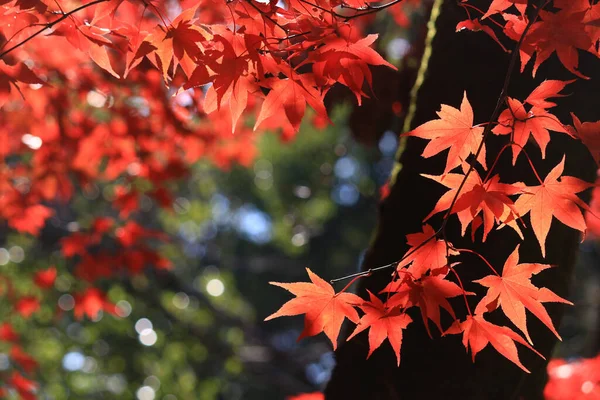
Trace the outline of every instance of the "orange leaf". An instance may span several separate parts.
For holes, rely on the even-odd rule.
[[[531,276],[551,267],[550,265],[533,263],[518,264],[519,258],[519,244],[508,258],[504,266],[501,276],[489,275],[474,282],[489,288],[487,293],[476,307],[475,313],[480,314],[491,311],[500,307],[504,313],[524,334],[528,341],[532,343],[527,329],[525,309],[529,310],[541,321],[560,339],[559,335],[555,328],[549,315],[541,303],[550,301],[555,302],[560,302],[573,305],[572,303],[556,295],[547,288],[540,297],[540,289],[531,284]]]
[[[269,118],[274,117],[281,119],[285,116],[295,131],[299,130],[300,124],[305,112],[307,102],[320,115],[326,116],[327,114],[322,97],[318,91],[312,87],[312,84],[308,81],[307,74],[295,76],[298,80],[290,78],[286,79],[274,79],[271,84],[271,89],[264,101],[254,127],[255,131],[260,126],[262,122]]]
[[[596,162],[599,167],[600,165],[600,121],[592,122],[582,122],[571,112],[577,139],[578,137],[588,149]]]
[[[527,143],[531,134],[540,147],[542,158],[545,158],[545,153],[546,147],[550,140],[549,130],[570,134],[559,120],[553,115],[541,108],[533,106],[530,111],[525,110],[524,105],[519,101],[508,97],[508,108],[501,113],[498,119],[498,125],[491,130],[495,135],[511,135],[513,140],[518,146],[512,146],[513,158],[513,166],[516,162],[516,160],[522,149]]]
[[[553,80],[545,80],[536,89],[535,88],[525,100],[525,102],[534,106],[546,109],[556,106],[556,103],[548,101],[547,98],[558,97],[563,97],[566,96],[560,93],[567,85],[575,81],[573,80],[567,81]]]
[[[366,313],[361,318],[355,330],[348,338],[348,341],[359,333],[369,328],[369,351],[367,358],[381,345],[387,337],[396,355],[398,366],[400,363],[400,350],[402,342],[402,331],[413,320],[398,307],[388,307],[376,296],[369,291],[370,301],[364,301],[359,307]]]
[[[396,294],[390,297],[386,303],[388,307],[400,306],[406,308],[417,305],[420,309],[424,324],[429,335],[431,337],[428,320],[431,319],[436,325],[441,332],[443,332],[440,320],[440,308],[444,309],[456,320],[456,316],[453,309],[447,299],[462,295],[463,291],[458,285],[446,279],[446,274],[440,274],[426,276],[418,281],[413,281],[409,279],[403,279],[392,282],[385,287],[381,292],[395,292]],[[466,292],[465,295],[475,295],[471,292]]]
[[[490,344],[502,355],[526,372],[531,373],[528,369],[523,366],[519,359],[515,341],[523,345],[545,359],[545,358],[530,345],[519,335],[507,327],[499,326],[493,324],[483,319],[482,315],[469,315],[465,321],[460,323],[455,323],[445,334],[450,334],[463,333],[463,345],[471,351],[473,362],[478,353]]]
[[[278,317],[305,314],[305,328],[298,339],[309,336],[313,336],[321,332],[325,333],[332,343],[334,350],[337,346],[337,340],[341,326],[346,317],[356,324],[360,318],[354,306],[363,303],[362,298],[350,293],[336,293],[331,285],[319,277],[307,268],[308,274],[312,283],[286,283],[270,282],[270,284],[286,289],[297,297],[288,301],[276,312],[267,317],[265,321]]]
[[[545,242],[552,220],[553,216],[566,225],[582,232],[586,232],[586,224],[580,208],[587,210],[590,208],[575,194],[588,188],[592,185],[577,178],[562,175],[564,168],[565,156],[562,161],[550,171],[541,185],[525,187],[523,192],[514,204],[519,215],[523,216],[529,213],[532,227],[540,245],[542,254],[545,258]]]
[[[311,393],[305,393],[288,397],[287,396],[286,400],[324,400],[324,394],[320,392],[315,392]]]
[[[15,310],[24,318],[28,318],[40,308],[40,303],[38,299],[32,296],[26,296],[19,299],[15,305]]]
[[[34,283],[39,287],[43,289],[47,289],[52,287],[56,278],[57,274],[57,269],[53,266],[50,268],[36,272],[34,276]]]
[[[423,157],[428,158],[437,154],[449,148],[446,166],[444,170],[444,174],[461,165],[467,158],[471,154],[475,154],[482,141],[483,127],[473,127],[474,114],[468,99],[465,91],[460,110],[450,106],[442,104],[441,110],[437,112],[440,119],[429,121],[423,124],[411,131],[402,135],[405,136],[413,136],[430,140],[422,154]],[[477,161],[486,169],[486,161],[485,144],[478,156]]]
[[[402,261],[399,262],[397,268],[400,269],[410,264],[407,270],[411,273],[413,277],[418,278],[424,275],[427,271],[442,268],[448,264],[446,253],[446,241],[435,238],[435,231],[429,224],[424,224],[422,233],[415,233],[407,235],[407,242],[411,247]],[[449,255],[457,255],[455,251],[449,249]]]

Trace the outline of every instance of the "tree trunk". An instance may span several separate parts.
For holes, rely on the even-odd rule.
[[[462,335],[449,335],[443,338],[432,329],[433,339],[427,335],[420,314],[411,312],[413,323],[405,330],[401,354],[401,366],[397,368],[394,354],[387,342],[367,360],[368,343],[366,332],[341,345],[336,352],[337,364],[325,392],[327,400],[370,399],[541,399],[546,377],[546,365],[557,339],[549,330],[534,317],[529,314],[528,326],[535,348],[547,357],[545,361],[524,347],[518,345],[521,362],[533,372],[528,375],[489,346],[478,354],[474,364],[461,342]],[[485,34],[468,32],[455,33],[455,26],[467,16],[456,0],[438,0],[434,6],[435,34],[431,31],[431,54],[422,84],[416,93],[415,112],[410,124],[411,129],[436,117],[442,103],[458,107],[465,90],[475,112],[475,123],[488,122],[502,88],[511,55],[506,53]],[[402,167],[397,175],[389,196],[380,206],[379,223],[376,235],[362,266],[366,270],[399,260],[408,249],[404,235],[420,231],[423,219],[432,209],[445,188],[423,177],[421,173],[440,175],[443,170],[446,153],[427,160],[420,156],[426,143],[423,139],[409,138],[398,160]],[[525,238],[522,242],[514,231],[507,229],[493,230],[485,243],[481,244],[481,232],[476,233],[476,244],[470,241],[470,232],[462,239],[456,216],[452,216],[447,228],[448,240],[458,247],[472,248],[484,256],[500,271],[507,257],[520,242],[520,262],[539,262],[559,266],[543,272],[532,281],[538,287],[544,286],[565,297],[580,237],[580,233],[553,220],[546,246],[547,256],[543,260],[537,240],[529,227],[524,230]],[[565,174],[593,182],[595,175],[595,166],[584,145],[562,134],[552,132],[552,140],[548,147],[546,159],[542,161],[537,144],[529,144],[526,148],[542,178],[566,155]],[[559,106],[552,111],[565,123],[570,122],[569,112],[573,111],[583,122],[600,120],[600,108],[596,97],[600,90],[599,79],[579,80],[568,87],[569,96],[558,100]],[[544,79],[574,79],[553,55],[551,60],[542,65],[535,79],[531,78],[530,65],[522,75],[516,70],[510,83],[509,96],[522,100]],[[522,181],[532,185],[536,182],[527,161],[522,157],[514,168],[510,162],[512,156],[508,150],[503,154],[495,171],[507,183]],[[485,292],[481,286],[470,282],[489,274],[484,264],[475,257],[461,256],[463,264],[457,269],[467,289],[477,293],[471,301],[472,308]],[[367,289],[376,293],[389,282],[390,272],[380,272],[359,281],[358,294],[364,297]],[[488,166],[507,139],[491,135],[488,145]],[[589,76],[600,78],[600,74],[594,71],[593,57],[581,54],[581,71]],[[562,305],[545,303],[556,327],[560,321]],[[486,319],[501,325],[512,326],[499,312],[486,313]],[[460,319],[466,315],[463,299],[451,303]],[[441,214],[427,222],[437,229],[441,223]],[[486,9],[490,1],[483,1],[480,8]],[[443,324],[447,328],[451,321],[448,315]]]

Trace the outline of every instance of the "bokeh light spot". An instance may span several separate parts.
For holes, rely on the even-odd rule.
[[[214,278],[209,281],[206,286],[206,291],[207,291],[209,295],[216,297],[221,296],[224,292],[225,288],[223,283],[220,279]]]

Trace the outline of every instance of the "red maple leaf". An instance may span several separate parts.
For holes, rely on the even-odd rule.
[[[108,48],[113,47],[113,43],[107,36],[112,33],[110,29],[93,25],[98,21],[87,22],[83,23],[73,17],[59,25],[52,31],[52,35],[64,36],[72,46],[87,54],[96,64],[116,78],[120,78],[113,68],[108,52]]]
[[[441,332],[443,332],[440,320],[440,308],[445,309],[456,321],[456,316],[453,309],[447,299],[462,295],[463,291],[458,285],[446,279],[446,273],[426,276],[419,280],[414,281],[408,277],[391,282],[380,293],[391,292],[396,293],[385,302],[388,307],[400,306],[405,309],[414,306],[419,307],[427,332],[431,338],[428,319],[431,319],[436,325]],[[471,292],[465,292],[465,295],[475,295]]]
[[[425,222],[434,215],[440,212],[448,210],[453,202],[454,199],[462,182],[465,178],[465,175],[456,173],[449,173],[438,176],[423,174],[421,176],[435,181],[451,189],[442,195],[438,200],[434,208],[424,219]],[[461,190],[462,193],[472,190],[477,185],[481,183],[481,179],[478,174],[471,173],[467,177],[465,182]]]
[[[16,303],[14,307],[17,312],[24,318],[28,318],[40,308],[40,303],[38,298],[31,296],[27,296],[19,299]]]
[[[111,314],[115,314],[116,310],[116,306],[107,300],[105,294],[96,288],[89,288],[84,291],[85,292],[74,294],[75,305],[74,306],[74,314],[75,318],[81,320],[86,314],[89,318],[93,319],[97,318],[100,311],[105,311]]]
[[[549,315],[541,303],[547,301],[560,302],[572,305],[572,303],[556,295],[548,289],[542,292],[530,282],[531,276],[551,267],[550,265],[533,263],[526,263],[518,264],[519,258],[519,244],[506,261],[501,276],[489,275],[474,282],[489,288],[486,295],[482,298],[475,310],[476,315],[492,311],[500,306],[504,313],[523,333],[529,342],[532,343],[527,329],[525,308],[542,321],[560,340],[559,335],[555,328]]]
[[[454,334],[463,333],[463,345],[471,351],[473,361],[475,360],[475,356],[489,344],[490,344],[502,355],[528,373],[531,372],[523,366],[519,359],[515,341],[525,346],[543,358],[545,358],[530,345],[519,335],[507,327],[499,326],[493,324],[483,319],[482,315],[469,315],[464,322],[457,322],[444,333],[447,334]]]
[[[493,0],[485,14],[481,17],[484,19],[494,14],[502,12],[510,7],[514,5],[521,14],[524,15],[527,5],[527,0]]]
[[[20,94],[20,88],[19,83],[28,84],[42,84],[44,83],[28,66],[23,63],[19,63],[15,65],[8,65],[2,60],[0,60],[0,107],[2,107],[9,98],[12,85]]]
[[[533,70],[534,77],[539,66],[555,52],[563,65],[572,73],[582,78],[587,78],[577,70],[579,60],[578,49],[594,53],[592,40],[586,30],[584,19],[586,12],[568,7],[556,13],[540,10],[539,15],[542,20],[534,23],[524,41],[524,46],[521,52],[522,70],[532,56],[536,54]]]
[[[525,102],[533,106],[545,109],[551,108],[556,106],[556,103],[547,100],[550,98],[559,97],[563,97],[567,95],[561,94],[560,93],[566,86],[575,80],[566,81],[554,80],[545,80],[536,89],[535,88],[525,100]]]
[[[311,54],[309,60],[314,60],[313,69],[317,81],[325,85],[339,82],[348,87],[355,95],[360,106],[362,97],[367,95],[362,90],[365,80],[370,88],[372,84],[372,75],[368,65],[383,65],[396,70],[398,69],[387,61],[371,47],[379,35],[371,34],[366,37],[356,41],[349,40],[338,36],[334,36],[325,40],[325,44],[316,51]]]
[[[52,266],[45,270],[37,271],[34,276],[34,283],[39,287],[43,289],[47,289],[53,287],[57,274],[56,267]]]
[[[297,395],[287,397],[286,400],[324,400],[324,394],[320,392],[315,392],[311,393],[305,393]]]
[[[37,389],[37,384],[33,381],[26,378],[18,372],[14,371],[8,380],[8,383],[16,390],[23,400],[34,400],[37,398],[34,393]]]
[[[200,43],[204,42],[212,38],[212,35],[207,31],[193,24],[197,20],[193,18],[198,7],[193,7],[184,11],[175,18],[172,23],[167,26],[157,26],[152,34],[148,36],[145,40],[157,49],[154,52],[156,59],[156,63],[161,69],[165,82],[169,80],[171,74],[169,71],[171,64],[174,72],[180,64],[188,77],[191,77],[193,72],[196,68],[196,64],[194,61],[201,53]]]
[[[8,216],[9,225],[20,232],[27,232],[34,236],[37,236],[45,224],[46,219],[55,214],[53,210],[41,204],[34,204],[32,205],[25,205],[14,207],[15,213]]]
[[[11,348],[10,355],[11,359],[28,373],[32,373],[36,369],[37,369],[39,365],[37,361],[30,355],[25,353],[19,346],[15,345]]]
[[[599,167],[600,165],[600,121],[592,122],[581,122],[572,112],[571,114],[574,124],[575,136],[583,142],[590,152]]]
[[[365,313],[359,321],[353,333],[349,336],[347,340],[351,339],[358,334],[366,329],[370,328],[368,337],[369,343],[369,350],[367,358],[381,345],[387,337],[396,355],[398,367],[400,363],[400,352],[402,341],[402,330],[406,328],[413,320],[398,307],[389,307],[385,304],[375,295],[369,291],[370,301],[363,301],[359,306]]]
[[[591,184],[571,176],[561,176],[564,170],[565,156],[562,161],[552,169],[540,185],[524,187],[523,192],[514,204],[519,215],[524,216],[529,212],[532,228],[539,242],[542,254],[545,258],[545,242],[552,220],[553,216],[566,225],[572,228],[585,233],[586,227],[585,221],[580,209],[590,209],[576,194],[592,186]]]
[[[501,113],[498,119],[498,125],[493,128],[492,132],[497,135],[511,135],[512,141],[518,145],[512,147],[513,157],[513,164],[515,164],[516,160],[522,149],[527,143],[531,135],[540,147],[542,158],[545,158],[546,147],[550,140],[549,130],[570,134],[557,118],[543,109],[535,106],[526,112],[524,105],[520,101],[508,97],[508,108]]]
[[[15,332],[11,324],[6,322],[5,322],[0,325],[0,340],[3,341],[13,342],[17,342],[19,338],[18,334]]]
[[[491,37],[496,43],[498,43],[505,52],[509,51],[499,39],[494,31],[491,27],[482,24],[477,18],[473,19],[474,20],[469,19],[459,22],[456,27],[456,32],[459,32],[465,30],[476,32],[481,31],[485,33]]]
[[[429,121],[423,124],[411,131],[403,134],[403,136],[413,136],[430,140],[422,154],[423,157],[428,158],[437,154],[449,148],[446,166],[444,170],[444,174],[461,165],[467,158],[471,154],[476,154],[482,140],[483,127],[473,127],[474,114],[468,99],[465,91],[460,110],[450,106],[442,104],[441,110],[436,113],[440,119]],[[483,145],[477,159],[480,164],[486,168],[486,159],[485,145]]]
[[[513,201],[507,196],[516,194],[521,192],[521,188],[514,185],[506,184],[499,181],[499,175],[495,175],[485,182],[482,182],[477,171],[475,170],[470,174],[476,176],[480,182],[470,189],[461,193],[452,211],[457,214],[462,226],[462,235],[464,235],[467,227],[481,212],[483,225],[483,236],[482,241],[486,241],[488,235],[495,223],[507,224],[514,221],[520,217],[515,207]],[[510,224],[521,237],[522,235],[516,224]],[[477,228],[472,227],[473,231]]]
[[[299,130],[300,124],[305,112],[307,102],[319,115],[327,116],[327,112],[325,108],[321,94],[314,87],[314,82],[309,78],[309,74],[298,75],[294,73],[290,73],[290,77],[286,79],[269,79],[262,82],[268,84],[271,89],[264,101],[254,127],[255,131],[266,119],[274,117],[280,120],[285,117],[289,123],[295,131]]]
[[[430,270],[434,270],[442,268],[448,265],[446,241],[437,238],[435,230],[430,225],[425,224],[421,233],[407,234],[407,242],[411,247],[407,252],[405,257],[398,263],[397,270],[410,265],[407,270],[414,278],[418,279]],[[456,255],[458,253],[450,249],[448,255]]]
[[[60,241],[62,254],[66,257],[72,257],[76,255],[85,255],[87,252],[87,246],[93,243],[92,242],[91,238],[87,235],[79,232],[75,232],[66,237],[62,238]]]
[[[286,289],[297,297],[288,301],[276,312],[267,317],[265,321],[278,317],[305,314],[305,326],[298,339],[309,336],[313,336],[321,332],[325,333],[332,343],[334,350],[337,346],[337,340],[341,326],[346,317],[356,324],[360,318],[354,306],[363,303],[362,298],[350,293],[336,293],[331,285],[319,277],[307,268],[308,274],[312,283],[301,282],[297,283],[286,283],[270,282],[270,284]]]

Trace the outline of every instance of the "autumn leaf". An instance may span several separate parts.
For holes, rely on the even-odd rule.
[[[400,279],[389,283],[380,293],[390,292],[395,294],[389,298],[386,304],[389,307],[400,306],[405,309],[414,306],[419,307],[425,327],[430,337],[432,336],[429,327],[429,319],[433,321],[441,332],[443,332],[440,320],[440,309],[443,308],[456,320],[456,316],[454,311],[447,299],[463,295],[463,290],[456,284],[446,279],[446,273],[426,276],[419,280],[414,281],[408,277],[405,279]],[[464,295],[474,295],[475,293],[465,291]]]
[[[547,289],[548,293],[540,296],[540,289],[533,285],[530,280],[533,275],[551,267],[550,265],[533,263],[526,263],[518,264],[519,258],[519,244],[508,258],[504,266],[501,276],[489,275],[474,282],[489,288],[486,295],[482,298],[475,310],[476,315],[492,311],[500,307],[509,320],[515,324],[523,333],[529,342],[532,343],[527,327],[525,308],[533,314],[543,323],[560,339],[560,336],[556,330],[549,315],[541,303],[545,301],[561,302],[572,305],[572,303],[556,295]]]
[[[121,77],[115,72],[108,54],[108,48],[113,47],[113,41],[107,37],[112,32],[108,29],[88,23],[79,23],[77,20],[73,19],[66,23],[60,24],[52,31],[52,35],[64,36],[71,45],[88,55],[97,65],[116,78]]]
[[[34,394],[38,387],[38,385],[33,381],[26,378],[17,371],[13,371],[10,377],[7,381],[18,393],[22,400],[34,400],[38,397]]]
[[[65,237],[60,240],[61,249],[63,256],[68,258],[77,255],[84,256],[87,252],[87,246],[93,243],[91,239],[88,235],[83,234],[79,232],[75,232],[70,235]]]
[[[499,182],[499,176],[495,175],[487,181],[474,186],[470,191],[467,191],[457,200],[455,209],[461,223],[463,236],[465,234],[466,226],[481,214],[481,218],[483,223],[483,236],[482,241],[485,242],[489,233],[492,229],[495,223],[502,224],[508,224],[517,220],[520,216],[513,202],[508,196],[520,193],[521,189],[514,185]],[[519,228],[515,223],[510,224],[521,237],[523,236]],[[475,170],[474,174],[479,175]]]
[[[50,268],[36,272],[34,276],[34,283],[39,287],[43,289],[47,289],[52,287],[56,278],[57,274],[57,269],[53,266]]]
[[[514,185],[500,183],[498,174],[483,182],[477,170],[473,170],[465,180],[465,175],[450,173],[446,175],[436,176],[423,174],[421,175],[442,184],[451,190],[442,195],[433,210],[425,219],[429,218],[435,213],[448,210],[455,197],[457,198],[451,213],[457,215],[461,224],[463,237],[466,232],[467,227],[480,217],[484,227],[483,236],[484,242],[495,223],[508,223],[516,220],[519,216],[513,202],[508,196],[519,193],[522,189]],[[510,225],[522,236],[519,227],[515,224]],[[477,226],[472,226],[472,231],[476,232]],[[462,192],[457,193],[460,187]]]
[[[254,131],[267,119],[273,117],[281,119],[285,116],[295,131],[298,131],[302,119],[304,115],[307,103],[320,115],[326,116],[327,112],[325,108],[321,94],[315,90],[305,74],[299,76],[295,74],[290,74],[293,78],[271,80],[270,85],[271,89],[264,101],[254,127]]]
[[[40,302],[38,298],[31,296],[26,296],[19,299],[16,303],[14,307],[16,312],[20,314],[23,318],[27,319],[31,317],[35,312],[39,310],[40,306]]]
[[[565,156],[562,161],[552,169],[541,184],[537,186],[528,186],[523,188],[523,192],[514,204],[519,215],[524,216],[530,212],[531,225],[540,245],[542,256],[546,254],[545,242],[549,231],[553,216],[566,225],[585,234],[586,228],[585,220],[579,208],[587,210],[588,207],[576,194],[592,186],[593,185],[572,176],[562,176],[565,162]]]
[[[525,372],[530,373],[530,371],[520,362],[515,342],[520,343],[543,358],[546,359],[520,336],[509,328],[495,325],[487,321],[480,315],[468,315],[465,321],[455,324],[444,333],[447,334],[454,334],[463,333],[463,344],[467,350],[471,351],[473,361],[475,360],[475,356],[489,344],[490,344],[503,356],[515,364]]]
[[[566,86],[575,80],[566,81],[554,80],[545,80],[536,89],[535,88],[525,100],[525,102],[533,106],[545,109],[551,108],[556,106],[556,103],[549,101],[548,98],[563,97],[567,95],[561,94],[560,93]]]
[[[499,39],[493,29],[490,27],[481,23],[478,18],[472,19],[474,20],[469,19],[459,22],[456,27],[456,32],[460,32],[466,30],[475,32],[482,31],[492,38],[505,52],[509,51]]]
[[[171,75],[170,70],[171,64],[174,72],[180,64],[188,77],[191,77],[196,65],[194,61],[201,53],[202,49],[200,43],[211,39],[212,35],[209,32],[194,24],[195,20],[193,17],[198,7],[193,7],[184,11],[167,26],[157,26],[151,35],[145,39],[149,43],[157,49],[154,52],[157,62],[162,72],[165,82],[169,81]]]
[[[458,195],[457,199],[461,198],[458,192],[458,188],[462,186],[461,192],[463,193],[471,190],[477,185],[481,184],[481,179],[478,174],[472,173],[465,177],[465,174],[451,173],[450,173],[437,176],[425,174],[420,175],[424,177],[435,181],[451,189],[442,195],[437,202],[433,209],[423,220],[426,221],[434,215],[440,212],[448,210],[452,204],[455,197]],[[463,180],[465,181],[463,185]]]
[[[526,57],[521,57],[522,70],[534,53],[536,56],[532,73],[534,77],[540,65],[544,62],[555,52],[563,65],[572,73],[581,78],[588,78],[578,71],[579,58],[578,49],[594,53],[592,40],[587,32],[584,20],[586,12],[576,9],[566,8],[555,13],[540,10],[539,15],[542,20],[534,23],[524,41],[525,47],[530,49]]]
[[[524,16],[527,5],[527,0],[493,0],[485,14],[481,17],[484,19],[494,14],[502,12],[510,7],[514,5],[520,13],[520,14]]]
[[[24,63],[19,63],[15,65],[8,65],[2,60],[0,60],[0,110],[9,98],[13,87],[20,93],[20,84],[43,84],[44,82]]]
[[[15,332],[11,324],[6,322],[5,322],[1,324],[0,325],[0,340],[2,341],[13,342],[17,342],[19,338],[18,334]]]
[[[74,310],[74,315],[76,319],[81,320],[86,315],[92,319],[96,319],[101,311],[105,311],[111,314],[116,314],[116,306],[107,300],[105,294],[96,288],[89,288],[81,292],[73,295],[75,301]]]
[[[297,297],[287,302],[276,312],[265,318],[266,321],[283,316],[289,316],[305,314],[305,326],[298,339],[324,332],[331,342],[335,351],[337,344],[337,340],[342,323],[346,317],[355,324],[360,319],[354,306],[361,304],[363,300],[359,297],[350,293],[336,293],[331,285],[319,277],[307,268],[307,272],[312,283],[286,283],[270,282],[270,284],[286,289]]]
[[[406,236],[407,242],[410,247],[403,258],[398,264],[397,269],[399,270],[404,267],[408,266],[407,271],[415,278],[419,278],[425,274],[430,270],[440,269],[449,264],[446,255],[447,246],[445,241],[437,238],[435,230],[429,225],[425,224],[422,232],[410,234]],[[458,253],[450,249],[448,255],[456,255]]]
[[[400,351],[402,343],[402,332],[413,320],[398,307],[388,307],[375,295],[369,291],[370,301],[363,301],[359,306],[365,314],[360,319],[353,333],[349,336],[347,340],[351,339],[358,334],[366,329],[370,328],[368,337],[369,345],[368,359],[387,337],[395,353],[397,360],[397,365],[400,366]]]
[[[590,152],[599,167],[600,165],[600,121],[592,122],[581,122],[575,114],[571,113],[574,125],[575,132],[575,136],[580,139]]]
[[[287,397],[286,400],[324,400],[324,394],[320,392],[315,392],[311,393],[305,393],[297,395]]]
[[[550,140],[549,130],[570,134],[560,121],[553,115],[541,108],[535,106],[526,112],[524,105],[519,101],[509,97],[507,100],[508,104],[508,108],[501,113],[498,119],[498,125],[493,128],[492,132],[497,135],[511,135],[511,138],[518,146],[512,146],[513,160],[513,165],[516,164],[516,159],[531,136],[535,139],[541,150],[542,158],[545,158],[546,147]]]
[[[307,61],[313,61],[313,71],[317,81],[322,80],[323,85],[332,84],[337,81],[348,87],[355,95],[360,106],[362,97],[367,95],[362,90],[365,80],[370,88],[372,84],[372,75],[368,65],[378,66],[382,65],[397,70],[395,66],[386,61],[383,57],[370,47],[379,36],[371,33],[364,38],[353,42],[344,38],[335,36],[326,40],[324,45],[314,52]]]
[[[479,147],[482,141],[483,127],[473,127],[473,121],[474,117],[472,108],[468,100],[465,91],[461,105],[460,110],[450,106],[442,104],[441,110],[437,112],[439,119],[430,121],[423,124],[411,131],[403,134],[403,136],[412,136],[430,140],[422,153],[422,157],[429,158],[449,148],[444,174],[461,165],[472,154],[476,154]],[[486,169],[486,160],[485,145],[484,144],[476,160]]]
[[[31,373],[38,368],[39,364],[33,357],[25,352],[17,345],[13,345],[10,352],[10,358],[24,370],[28,373]]]
[[[53,210],[41,204],[35,204],[23,208],[22,214],[18,215],[13,215],[9,220],[9,225],[19,231],[29,233],[32,235],[37,236],[45,224],[46,219],[55,214]]]

